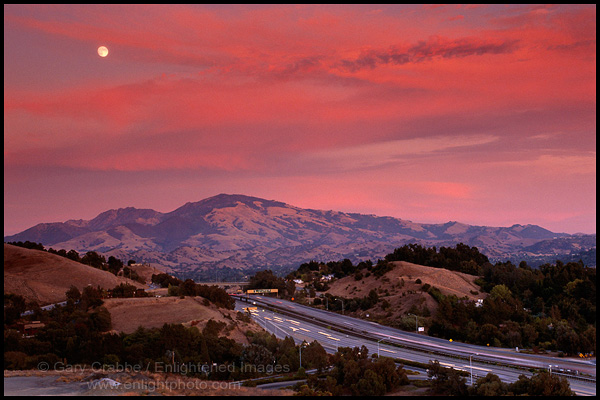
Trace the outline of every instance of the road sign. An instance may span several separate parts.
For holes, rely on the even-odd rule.
[[[251,290],[247,290],[247,294],[256,294],[273,293],[278,293],[278,289],[249,289]]]

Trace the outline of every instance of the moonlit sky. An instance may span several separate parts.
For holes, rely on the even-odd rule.
[[[429,6],[417,5],[216,5],[4,5],[4,235],[12,235],[39,223],[92,218],[109,209],[133,206],[169,212],[185,204],[223,193],[248,195],[281,201],[299,207],[391,216],[423,223],[444,223],[451,220],[474,225],[507,226],[534,223],[558,233],[596,233],[596,5],[557,5]],[[110,50],[104,59],[96,51],[102,44]]]

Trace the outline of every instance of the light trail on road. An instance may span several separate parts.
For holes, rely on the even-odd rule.
[[[556,366],[565,369],[577,370],[593,376],[594,382],[581,381],[574,377],[563,375],[570,381],[572,390],[581,395],[595,395],[595,364],[565,359],[560,359],[544,356],[512,353],[507,349],[470,345],[403,331],[371,322],[297,304],[291,309],[288,301],[254,297],[257,301],[253,305],[259,307],[264,311],[268,309],[268,314],[273,320],[267,320],[265,315],[253,314],[256,320],[263,328],[281,338],[289,335],[298,343],[316,340],[320,342],[328,353],[335,353],[338,347],[366,347],[370,354],[377,354],[378,350],[382,356],[387,355],[396,359],[417,362],[427,365],[432,360],[460,366],[456,367],[473,373],[474,380],[484,376],[489,372],[495,373],[503,382],[515,382],[522,373],[530,378],[534,374],[528,370],[534,368],[547,370],[549,365]],[[465,359],[468,363],[471,356],[471,367],[465,365]],[[291,318],[298,323],[290,327]],[[245,304],[243,300],[235,302],[241,306]]]

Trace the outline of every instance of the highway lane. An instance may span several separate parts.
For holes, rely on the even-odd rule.
[[[297,321],[290,317],[270,310],[265,310],[257,304],[251,307],[257,307],[256,311],[251,312],[252,318],[267,331],[274,333],[276,337],[282,339],[288,336],[293,338],[298,345],[304,341],[309,343],[316,339],[328,353],[334,354],[339,347],[360,347],[365,346],[368,350],[369,355],[378,354],[382,357],[386,356],[426,364],[431,360],[436,359],[443,365],[470,372],[472,367],[474,380],[492,371],[489,366],[475,361],[471,364],[451,357],[441,356],[431,357],[431,355],[410,349],[400,348],[383,339],[379,343],[339,332],[304,321]],[[505,373],[500,367],[496,367],[495,373],[505,379],[516,380],[522,371],[515,371],[507,368]],[[240,312],[247,304],[238,302],[236,308]],[[423,374],[427,375],[423,369],[414,368]]]
[[[250,306],[258,306],[258,311],[253,314],[254,319],[268,331],[281,338],[288,336],[293,337],[296,342],[318,340],[328,352],[333,353],[339,347],[358,347],[365,345],[371,354],[379,352],[381,356],[388,356],[427,364],[431,360],[438,360],[441,364],[470,372],[472,367],[474,380],[491,372],[497,375],[505,382],[512,382],[518,379],[519,374],[532,375],[527,369],[517,369],[510,366],[515,364],[544,369],[548,369],[549,364],[553,366],[553,372],[559,368],[575,370],[595,376],[595,365],[589,362],[517,353],[506,349],[471,345],[439,339],[386,327],[372,322],[357,319],[326,311],[300,305],[292,302],[261,296],[251,296],[249,304],[242,301],[236,302],[239,308]],[[583,382],[570,378],[571,388],[579,394],[595,395],[595,383]],[[348,330],[342,333],[328,328],[328,324],[332,326],[344,327]],[[282,313],[294,313],[298,318],[276,312],[275,307]],[[505,364],[501,365],[489,364],[493,362]],[[272,310],[266,310],[260,306],[268,307]],[[393,344],[407,347],[398,347]]]
[[[471,355],[476,359],[482,359],[486,361],[506,362],[512,365],[520,363],[529,368],[547,369],[550,364],[555,372],[559,369],[570,370],[575,370],[595,376],[597,366],[589,361],[576,359],[551,357],[547,356],[519,353],[510,349],[474,345],[450,341],[388,327],[372,322],[346,316],[302,305],[288,301],[262,296],[255,296],[255,300],[274,307],[279,307],[285,311],[298,313],[306,317],[345,327],[356,332],[364,332],[402,344],[431,351],[435,350],[446,351],[456,356],[467,357]]]

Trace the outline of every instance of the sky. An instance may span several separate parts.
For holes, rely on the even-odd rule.
[[[472,225],[505,226],[535,224],[555,232],[596,233],[596,5],[515,5],[40,5],[4,5],[4,235],[11,235],[43,222],[63,222],[70,219],[91,219],[106,210],[133,206],[167,213],[183,205],[223,193],[248,195],[280,201],[299,207],[390,216],[423,223],[457,221]],[[106,45],[109,55],[100,58],[97,47]]]

